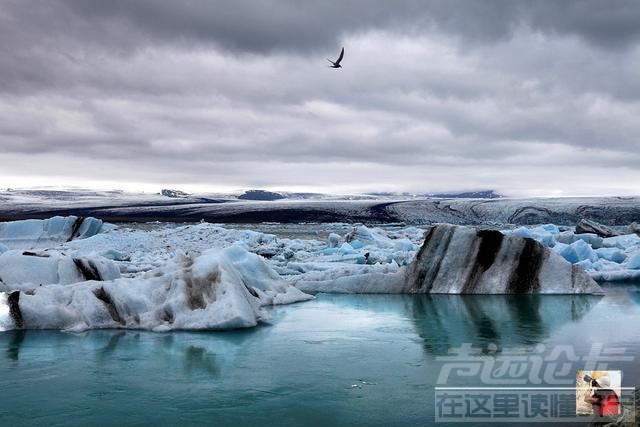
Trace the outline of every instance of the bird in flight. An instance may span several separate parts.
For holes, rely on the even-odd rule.
[[[331,68],[339,68],[343,67],[340,64],[341,60],[343,59],[344,53],[344,47],[343,47],[338,58],[335,62],[329,59],[327,59],[332,65],[328,66]]]

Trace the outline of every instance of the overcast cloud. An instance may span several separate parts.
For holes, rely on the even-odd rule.
[[[396,191],[423,192],[492,188],[510,195],[640,195],[640,1],[456,1],[296,1],[292,0],[200,1],[3,0],[0,7],[0,185],[6,187],[69,185],[148,190],[170,187],[188,190],[228,191],[242,188],[334,192]],[[343,69],[330,69],[325,58],[335,58],[344,45]]]

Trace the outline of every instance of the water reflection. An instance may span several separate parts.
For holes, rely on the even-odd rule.
[[[184,368],[186,373],[190,376],[195,373],[198,374],[205,374],[210,376],[217,377],[220,375],[220,369],[216,359],[216,354],[208,351],[205,348],[191,345],[185,349],[184,356]]]
[[[446,354],[449,348],[456,347],[465,342],[484,347],[491,343],[501,346],[531,345],[545,340],[557,329],[569,322],[577,322],[601,301],[601,296],[585,295],[425,295],[412,297],[413,301],[411,318],[427,352],[438,355]]]
[[[19,360],[20,351],[21,347],[26,335],[26,330],[16,330],[14,331],[8,331],[3,333],[4,337],[8,340],[7,346],[6,355],[9,360],[15,361]]]
[[[628,291],[629,299],[637,305],[640,305],[640,289],[629,289]]]
[[[119,342],[124,335],[125,337],[125,331],[119,331],[117,332],[113,332],[110,337],[106,345],[102,349],[100,353],[103,357],[107,357],[111,355],[115,350]]]
[[[278,419],[280,425],[424,425],[434,418],[434,388],[443,364],[435,358],[466,341],[484,349],[491,343],[503,347],[528,346],[541,340],[549,350],[556,345],[572,346],[577,356],[587,355],[593,342],[603,343],[605,349],[624,347],[629,355],[640,354],[638,327],[640,307],[633,302],[629,287],[608,288],[605,298],[587,296],[329,295],[319,295],[315,300],[296,305],[273,307],[271,325],[230,332],[159,332],[108,330],[67,333],[52,331],[16,331],[0,333],[0,346],[5,349],[5,363],[0,363],[0,387],[6,391],[0,410],[3,425],[63,425],[71,419],[78,425],[271,425]],[[624,374],[624,387],[640,384],[640,367],[636,361],[615,364]],[[481,386],[476,378],[452,376],[450,386]],[[575,376],[575,364],[567,376]]]

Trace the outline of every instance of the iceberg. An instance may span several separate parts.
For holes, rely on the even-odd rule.
[[[101,282],[93,280],[64,285],[54,284],[37,287],[28,291],[14,290],[10,285],[7,292],[0,294],[0,328],[53,329],[76,331],[99,328],[128,328],[161,331],[180,329],[225,329],[250,327],[269,317],[262,307],[267,305],[292,303],[313,298],[284,281],[265,262],[260,256],[248,252],[238,244],[222,250],[214,249],[198,255],[182,255],[164,267],[150,271],[137,278],[123,278]]]
[[[426,231],[424,242],[413,261],[397,271],[387,274],[376,272],[365,274],[345,275],[329,280],[300,280],[295,285],[307,292],[390,293],[494,294],[523,294],[544,293],[567,294],[600,294],[603,289],[581,268],[568,262],[556,253],[533,239],[504,234],[495,230],[481,230],[448,224],[438,224]]]
[[[10,250],[0,254],[0,290],[19,289],[25,290],[46,285],[57,284],[66,285],[89,280],[103,281],[116,279],[120,277],[120,271],[114,262],[100,256],[91,256],[73,257],[57,251],[39,251],[35,252]]]
[[[424,243],[414,261],[406,270],[405,291],[413,293],[496,294],[516,294],[549,293],[567,294],[582,293],[600,293],[603,291],[592,278],[579,267],[571,264],[554,252],[533,239],[507,235],[495,230],[480,230],[447,224],[439,224],[427,231]]]
[[[0,223],[0,244],[12,249],[30,249],[50,247],[52,245],[70,241],[74,239],[82,239],[90,237],[102,231],[103,227],[103,221],[92,217],[83,218],[85,217],[69,216],[65,217],[58,216],[43,220],[32,219]]]

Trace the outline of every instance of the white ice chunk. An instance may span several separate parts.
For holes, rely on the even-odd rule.
[[[571,244],[570,246],[575,252],[579,261],[588,260],[594,262],[598,260],[598,256],[591,246],[583,240],[578,240]]]
[[[624,250],[632,248],[640,245],[640,236],[633,234],[629,234],[625,235],[617,236],[603,239],[603,247],[616,247]]]
[[[343,238],[339,235],[335,233],[330,233],[327,240],[327,246],[330,248],[337,248],[340,243],[342,239]]]
[[[595,234],[589,233],[576,234],[570,231],[566,231],[568,232],[563,232],[556,236],[556,241],[560,243],[569,244],[573,243],[579,240],[582,240],[591,245],[595,249],[603,247],[603,238]]]
[[[629,257],[628,262],[627,260],[626,266],[628,269],[639,270],[640,270],[640,250]]]
[[[551,223],[549,224],[544,224],[540,226],[540,228],[549,232],[552,234],[556,235],[560,233],[560,231],[557,225]]]
[[[527,238],[531,238],[539,242],[545,246],[549,247],[553,247],[556,243],[555,237],[559,232],[555,226],[551,227],[552,225],[546,224],[548,225],[532,228],[520,227],[514,230],[506,231],[505,234],[510,235]]]
[[[574,242],[580,240],[585,242],[592,246],[592,248],[601,248],[603,244],[603,238],[595,234],[587,233],[583,233],[579,234],[573,234]]]
[[[620,249],[616,248],[596,248],[596,253],[600,258],[604,259],[618,263],[622,263],[627,257]]]
[[[358,249],[362,247],[371,245],[380,248],[388,248],[393,247],[394,243],[393,240],[388,237],[384,231],[378,228],[371,229],[365,226],[357,226],[345,236],[346,242],[350,243],[353,248]]]
[[[4,292],[0,292],[0,332],[12,329],[16,328],[15,327],[14,323],[10,315],[10,310],[8,302],[8,295]]]
[[[596,281],[623,281],[636,280],[640,279],[640,270],[627,270],[623,269],[621,270],[615,270],[593,271],[588,271],[589,275]]]

